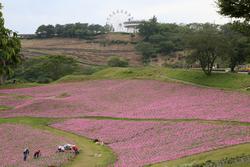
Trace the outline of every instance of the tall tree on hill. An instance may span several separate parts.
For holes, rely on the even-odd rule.
[[[250,17],[250,1],[248,0],[218,0],[218,2],[217,3],[220,9],[220,13],[227,16],[234,18],[241,18],[247,21],[249,21]]]
[[[242,64],[246,61],[248,56],[250,53],[250,43],[249,38],[240,33],[236,31],[232,28],[234,26],[231,24],[226,24],[220,27],[229,45],[228,49],[228,53],[224,59],[227,61],[228,61],[231,72],[234,72],[236,66]]]
[[[196,28],[198,29],[193,30],[194,32],[190,35],[189,40],[189,45],[191,50],[192,48],[192,54],[189,55],[190,59],[194,60],[195,61],[199,61],[200,65],[201,65],[202,69],[206,75],[211,75],[214,65],[215,62],[218,57],[224,55],[226,51],[227,45],[226,41],[224,39],[223,35],[219,32],[218,27],[217,25],[208,24],[204,24],[199,27]]]
[[[157,19],[154,15],[154,17],[148,21],[143,22],[143,23],[138,26],[139,32],[139,33],[143,38],[144,36],[144,41],[147,41],[148,42],[151,35],[153,35],[159,33],[159,27],[160,29],[158,22],[157,23]]]
[[[4,25],[4,19],[1,10],[2,10],[2,6],[0,2],[0,85],[4,83],[8,76],[12,75],[13,73],[13,69],[17,64],[21,62],[21,56],[19,53],[21,48],[21,44],[19,39],[17,35],[17,33],[15,33],[10,30],[5,28]]]
[[[219,13],[225,16],[228,16],[238,20],[234,21],[234,28],[246,34],[250,35],[250,23],[249,25],[250,17],[250,1],[248,0],[218,0],[217,3],[218,6],[220,10],[219,9]]]

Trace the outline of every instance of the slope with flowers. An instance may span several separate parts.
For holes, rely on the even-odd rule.
[[[195,122],[177,122],[173,123],[165,122],[140,122],[116,120],[96,120],[76,119],[72,119],[64,122],[53,124],[52,126],[59,129],[68,131],[94,139],[98,139],[105,142],[109,146],[118,154],[118,160],[114,165],[118,167],[125,167],[143,166],[149,164],[158,163],[164,161],[178,159],[187,156],[230,146],[245,143],[250,141],[250,127],[227,125],[220,124],[222,125],[207,124]]]
[[[73,159],[73,154],[71,153],[59,154],[61,153],[56,153],[57,146],[62,145],[66,143],[74,143],[70,140],[62,137],[57,136],[45,131],[34,129],[28,126],[17,124],[0,124],[0,132],[1,136],[0,141],[0,166],[9,167],[13,166],[17,167],[52,166],[61,166],[67,163],[71,159]],[[30,150],[30,155],[25,163],[23,160],[22,152],[27,146]],[[33,157],[34,151],[40,150],[43,157],[35,160],[34,161]]]
[[[173,82],[165,82],[150,80],[136,80],[131,77],[130,80],[111,80],[107,78],[117,79],[104,74],[103,80],[91,80],[83,82],[58,83],[35,87],[15,89],[0,89],[0,105],[4,109],[0,110],[0,117],[8,120],[17,117],[32,117],[50,119],[63,118],[65,121],[50,125],[53,127],[93,139],[97,138],[103,141],[114,150],[117,156],[117,160],[114,166],[140,166],[173,160],[192,155],[250,142],[250,131],[249,127],[250,121],[250,95],[237,92],[195,86]],[[133,71],[125,71],[127,76],[134,75]],[[154,79],[151,75],[147,75],[149,79]],[[103,74],[101,72],[95,76]],[[246,150],[244,153],[249,154]],[[118,71],[117,75],[121,75]],[[91,79],[99,79],[94,77]],[[97,161],[95,157],[92,158]]]
[[[203,88],[187,85],[175,83],[167,83],[149,80],[101,80],[97,81],[91,81],[79,83],[57,84],[45,86],[29,88],[15,89],[0,90],[0,93],[7,95],[1,97],[0,105],[13,107],[13,109],[0,112],[0,117],[15,117],[20,116],[43,117],[75,117],[98,116],[124,118],[173,119],[191,119],[214,120],[224,120],[233,121],[250,122],[250,96],[238,93],[213,89]],[[13,94],[27,96],[32,98],[19,99],[10,95]]]

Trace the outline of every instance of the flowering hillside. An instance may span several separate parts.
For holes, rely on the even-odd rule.
[[[194,119],[217,120],[232,120],[237,121],[250,122],[250,96],[234,92],[230,92],[214,89],[201,88],[188,85],[173,83],[166,83],[157,81],[145,80],[104,80],[100,81],[90,81],[81,83],[55,84],[47,86],[17,89],[0,90],[0,93],[4,95],[0,97],[0,105],[13,107],[13,110],[5,111],[0,112],[0,117],[34,116],[32,117],[62,117],[95,116],[103,116],[127,118],[148,118],[171,119]],[[20,99],[15,96],[9,96],[13,94],[25,96],[30,96],[31,98]]]
[[[60,166],[68,162],[68,159],[72,159],[72,154],[69,153],[61,154],[56,153],[58,146],[67,143],[72,143],[70,140],[55,136],[45,131],[41,131],[32,128],[28,126],[17,124],[0,124],[0,135],[1,133],[0,142],[0,166],[7,167],[13,167],[11,166],[20,167],[33,167],[56,166]],[[31,152],[26,162],[23,161],[23,150],[28,147]],[[41,149],[42,157],[34,161],[33,156],[34,152]]]
[[[94,139],[98,139],[105,142],[107,144],[113,149],[118,156],[118,160],[115,165],[118,167],[129,167],[142,166],[147,164],[151,164],[169,160],[172,160],[191,155],[229,146],[245,143],[250,141],[250,127],[235,126],[229,125],[223,125],[205,124],[196,122],[184,123],[148,122],[119,121],[109,120],[96,120],[76,119],[72,119],[62,123],[58,123],[51,126]]]

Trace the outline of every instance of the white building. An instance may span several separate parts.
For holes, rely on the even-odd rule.
[[[124,22],[124,27],[125,27],[127,32],[130,33],[138,33],[139,29],[138,28],[139,25],[144,22],[143,20],[139,21],[140,20],[136,21],[130,21]]]

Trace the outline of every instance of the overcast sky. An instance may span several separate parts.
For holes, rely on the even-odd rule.
[[[149,19],[155,14],[160,22],[175,23],[187,23],[200,22],[202,23],[207,22],[223,24],[230,20],[217,14],[217,10],[215,0],[1,0],[4,7],[5,24],[9,28],[20,33],[34,33],[37,27],[42,24],[54,24],[58,23],[60,24],[80,22],[85,23],[95,23],[104,25],[109,14],[118,9],[123,9],[129,11],[135,19]]]

